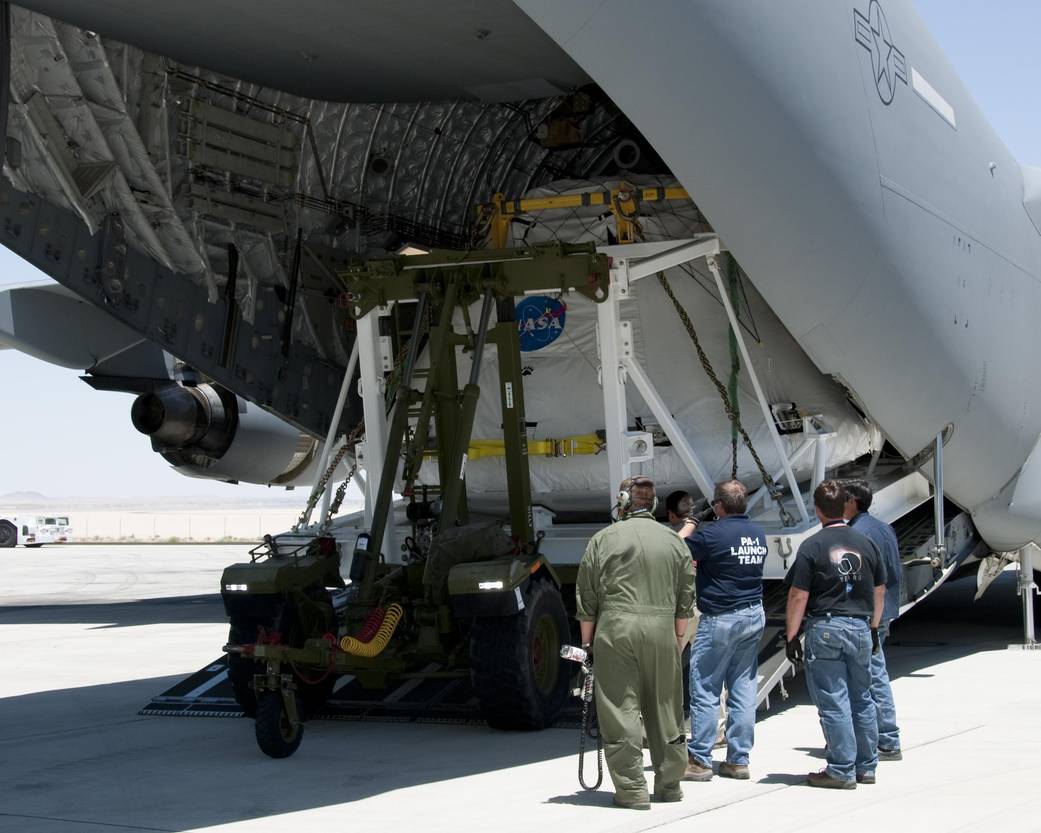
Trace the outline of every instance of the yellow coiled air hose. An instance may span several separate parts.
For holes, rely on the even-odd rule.
[[[376,633],[370,641],[364,643],[352,636],[346,636],[341,639],[340,646],[345,653],[355,656],[369,658],[377,656],[385,649],[402,617],[404,612],[400,604],[394,603],[388,607],[381,625]]]

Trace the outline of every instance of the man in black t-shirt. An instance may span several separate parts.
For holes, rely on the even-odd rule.
[[[804,654],[797,637],[805,614],[806,621],[805,644],[806,678],[810,695],[817,708],[827,744],[827,768],[807,776],[810,786],[853,790],[859,783],[875,783],[878,735],[875,708],[871,693],[870,655],[878,647],[877,630],[884,606],[886,567],[876,547],[868,538],[846,526],[843,516],[846,494],[838,481],[824,480],[813,493],[816,513],[824,528],[801,544],[787,579],[790,586],[787,605],[787,655],[794,663],[802,660]]]

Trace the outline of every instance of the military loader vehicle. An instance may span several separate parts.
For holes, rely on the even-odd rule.
[[[608,264],[591,244],[556,244],[522,248],[429,254],[363,262],[342,274],[346,311],[355,321],[394,301],[400,313],[393,339],[400,360],[389,375],[386,393],[364,389],[367,434],[385,416],[386,445],[371,523],[346,560],[327,527],[266,539],[247,562],[229,566],[222,575],[222,596],[230,621],[228,666],[237,702],[256,722],[256,742],[267,755],[286,758],[300,746],[305,718],[327,699],[339,675],[351,675],[367,688],[380,689],[389,679],[420,680],[432,676],[468,676],[489,726],[502,729],[539,729],[551,725],[567,696],[569,675],[559,650],[571,638],[568,609],[573,610],[574,568],[566,583],[541,552],[533,524],[518,329],[513,313],[514,298],[535,291],[578,292],[598,302],[607,298]],[[468,510],[465,477],[467,454],[480,390],[476,379],[488,344],[497,348],[503,445],[509,493],[509,519],[476,519]],[[396,487],[405,498],[412,531],[399,554],[389,552],[386,533]],[[469,381],[460,388],[456,361],[459,350],[472,354]],[[438,483],[417,485],[424,460],[437,463]],[[354,450],[364,455],[375,477],[374,447]],[[480,301],[478,321],[471,324],[470,307]]]

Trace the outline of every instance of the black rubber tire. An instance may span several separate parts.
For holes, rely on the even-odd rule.
[[[0,521],[0,548],[12,548],[16,546],[18,536],[17,527],[7,521]]]
[[[23,546],[27,548],[40,548],[44,545],[41,543],[33,543],[31,544],[24,544]]]
[[[304,730],[302,723],[298,724],[294,729],[290,727],[282,694],[278,692],[266,691],[258,698],[255,725],[255,734],[258,745],[265,754],[274,758],[285,758],[291,756],[297,749],[302,741]]]
[[[508,730],[538,730],[552,725],[567,698],[569,681],[568,671],[560,655],[560,646],[569,634],[567,615],[560,593],[550,581],[538,579],[531,582],[524,595],[525,608],[515,616],[475,618],[471,632],[471,683],[477,695],[482,715],[492,728]]]
[[[230,644],[250,644],[256,641],[258,627],[282,633],[283,644],[300,648],[307,639],[315,634],[304,633],[299,617],[290,602],[286,601],[275,617],[233,619],[230,624],[228,640]],[[254,660],[244,658],[237,654],[229,654],[227,664],[234,697],[246,717],[254,718],[257,714],[257,701],[253,687],[253,676],[264,668]],[[321,710],[331,694],[337,679],[334,673],[317,682],[310,682],[294,669],[293,673],[302,710],[301,716],[305,721]],[[326,603],[328,607],[326,625],[331,628],[333,620],[332,605],[328,592],[323,588],[312,588],[310,595],[317,601]],[[321,676],[321,672],[308,672],[308,678],[315,679]]]
[[[253,660],[244,658],[237,654],[227,654],[228,675],[232,686],[234,698],[246,717],[255,719],[257,711],[257,701],[253,686],[253,676],[264,667]],[[237,624],[234,620],[230,626],[228,640],[229,644],[249,644],[256,640],[256,625]]]

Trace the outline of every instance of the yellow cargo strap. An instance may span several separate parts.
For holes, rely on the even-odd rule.
[[[595,455],[604,450],[604,442],[595,434],[584,434],[555,439],[527,440],[528,456],[540,456],[557,458],[584,455]],[[475,439],[470,442],[467,454],[470,461],[492,458],[500,458],[505,456],[504,440],[500,439]],[[424,455],[429,458],[436,457],[436,452],[431,451]]]

